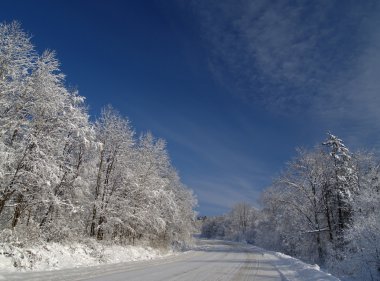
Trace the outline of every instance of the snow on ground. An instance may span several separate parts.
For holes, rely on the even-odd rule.
[[[27,272],[16,272],[12,264],[15,259],[0,254],[0,280],[81,280],[113,280],[117,281],[124,280],[136,281],[149,280],[181,280],[185,281],[204,280],[251,280],[292,281],[339,281],[339,279],[320,270],[317,265],[310,265],[284,254],[265,250],[251,245],[241,243],[216,240],[198,240],[197,245],[190,251],[175,255],[171,252],[161,252],[152,248],[133,246],[105,246],[95,242],[84,244],[77,244],[65,245],[54,243],[25,250],[23,254],[30,252],[34,254],[32,269]],[[55,272],[43,270],[67,268]],[[28,267],[26,262],[22,271],[27,271]],[[154,259],[160,257],[165,258]]]
[[[284,254],[280,253],[275,253],[274,255],[279,258],[275,263],[276,267],[286,279],[284,280],[292,280],[296,281],[301,280],[332,280],[336,281],[340,279],[335,277],[328,273],[322,271],[318,265],[313,265],[307,264],[299,260]]]
[[[305,263],[300,260],[279,252],[270,251],[244,243],[221,240],[215,240],[199,239],[197,244],[195,247],[196,250],[210,251],[212,249],[221,245],[229,245],[243,249],[248,249],[254,253],[260,253],[262,256],[256,256],[256,259],[265,260],[269,264],[275,267],[281,276],[281,280],[286,281],[339,281],[339,279],[326,272],[322,271],[317,264],[312,265]]]
[[[339,279],[326,272],[322,271],[318,265],[316,264],[313,265],[305,263],[300,260],[282,253],[278,252],[267,251],[258,247],[253,246],[249,247],[254,251],[260,251],[265,259],[271,259],[273,264],[277,269],[281,275],[283,280],[292,281],[300,281],[304,280],[313,281],[325,280],[332,281],[339,281]]]
[[[67,244],[53,243],[46,243],[31,247],[22,248],[14,246],[10,244],[0,243],[0,272],[29,271],[29,270],[40,271],[99,265],[104,264],[144,260],[148,260],[173,254],[171,251],[160,250],[149,247],[133,246],[104,245],[94,241],[84,244],[78,243]]]

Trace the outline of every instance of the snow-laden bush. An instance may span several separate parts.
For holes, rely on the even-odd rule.
[[[0,256],[7,258],[8,265],[16,268],[20,270],[25,269],[33,269],[34,265],[38,259],[38,255],[32,250],[28,248],[31,246],[41,246],[41,234],[39,230],[35,228],[29,230],[31,232],[27,232],[21,227],[13,230],[7,229],[3,230],[0,234]]]

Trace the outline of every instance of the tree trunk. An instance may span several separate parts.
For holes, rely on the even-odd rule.
[[[0,216],[4,208],[7,201],[8,201],[15,191],[16,190],[12,190],[12,191],[5,193],[0,200]]]
[[[21,215],[22,210],[21,208],[21,204],[23,200],[23,196],[20,192],[17,197],[15,210],[12,222],[12,228],[15,228],[18,222]]]
[[[91,237],[95,236],[95,226],[96,210],[96,204],[94,204],[93,209],[92,221],[91,222],[90,235]]]
[[[95,227],[96,225],[95,221],[97,212],[96,203],[98,199],[100,193],[100,189],[102,173],[104,153],[104,148],[100,153],[100,160],[99,165],[95,190],[94,202],[92,216],[90,232],[90,236],[93,237],[96,235]]]
[[[102,214],[99,218],[98,228],[97,237],[98,240],[103,240],[104,234],[104,230],[102,224],[107,221],[106,220],[104,216]]]
[[[329,239],[332,244],[333,242],[333,232],[331,220],[330,214],[330,210],[328,202],[328,197],[326,193],[325,195],[325,214],[327,221],[329,232]]]
[[[313,199],[314,215],[314,219],[318,230],[316,238],[318,253],[318,258],[320,263],[323,264],[324,264],[324,260],[323,251],[321,243],[320,232],[320,226],[317,209],[318,210],[316,195],[317,197],[315,185],[313,183],[312,185]]]
[[[41,222],[40,225],[41,228],[45,223],[47,219],[49,214],[53,209],[53,204],[51,203]]]

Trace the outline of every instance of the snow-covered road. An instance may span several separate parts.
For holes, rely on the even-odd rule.
[[[155,260],[134,262],[70,269],[45,272],[37,272],[0,274],[0,280],[89,280],[96,281],[105,280],[109,281],[124,280],[132,281],[171,280],[191,281],[210,280],[279,280],[339,280],[297,260],[271,252],[263,251],[258,248],[237,243],[208,240],[201,240],[194,250],[181,254]]]

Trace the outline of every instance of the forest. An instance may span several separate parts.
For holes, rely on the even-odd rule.
[[[91,121],[84,97],[66,87],[64,75],[54,52],[48,50],[39,55],[30,39],[30,35],[23,31],[18,22],[0,24],[0,237],[2,250],[5,244],[21,247],[42,241],[46,242],[79,241],[87,238],[119,244],[134,244],[143,242],[154,247],[182,247],[191,237],[193,230],[196,200],[191,190],[182,183],[175,168],[171,164],[165,141],[155,137],[149,132],[137,135],[128,119],[110,106],[104,107],[98,119]]]
[[[285,253],[310,263],[315,263],[338,276],[354,280],[380,280],[380,218],[379,214],[380,198],[380,161],[373,153],[363,151],[351,152],[337,136],[329,133],[326,140],[312,149],[298,149],[296,157],[288,163],[281,174],[275,179],[270,187],[263,191],[261,201],[263,208],[259,210],[247,203],[238,203],[225,215],[216,217],[204,218],[202,237],[223,239],[248,242],[264,248]]]

